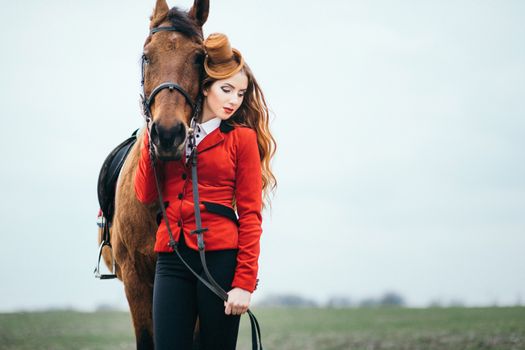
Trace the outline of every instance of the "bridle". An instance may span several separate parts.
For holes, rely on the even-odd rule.
[[[167,89],[171,92],[175,90],[176,91],[183,95],[186,101],[192,107],[192,119],[196,120],[198,116],[202,97],[199,92],[195,103],[187,91],[177,83],[173,82],[164,82],[155,87],[152,91],[150,95],[146,97],[145,86],[145,67],[148,61],[146,55],[143,53],[141,60],[141,79],[142,93],[141,97],[143,109],[143,114],[149,129],[149,124],[152,120],[151,111],[151,107],[154,102],[155,96],[163,90]],[[178,27],[170,26],[166,26],[162,27],[155,27],[150,30],[150,36],[161,31],[179,31]]]

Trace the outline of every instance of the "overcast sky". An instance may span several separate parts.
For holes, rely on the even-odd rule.
[[[279,147],[273,163],[279,186],[273,201],[273,210],[264,212],[259,286],[252,299],[254,303],[273,293],[297,293],[324,303],[333,294],[357,299],[379,296],[389,290],[400,292],[411,306],[424,306],[432,300],[461,300],[468,305],[511,305],[525,301],[525,106],[524,1],[294,1],[212,0],[205,34],[224,31],[249,63],[263,89],[273,112],[271,126]],[[0,311],[68,306],[89,310],[102,303],[126,306],[120,281],[96,281],[92,274],[97,255],[95,219],[98,211],[96,185],[99,169],[110,150],[143,124],[139,106],[140,79],[139,60],[154,0],[130,1],[31,0],[2,2],[0,17],[0,95],[2,111],[2,156],[0,215]],[[187,9],[192,1],[168,2]]]

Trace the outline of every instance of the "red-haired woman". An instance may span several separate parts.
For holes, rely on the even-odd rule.
[[[195,318],[199,316],[200,346],[205,349],[235,349],[241,315],[249,308],[252,293],[256,289],[262,218],[261,212],[270,192],[276,185],[276,180],[270,169],[270,159],[274,156],[276,144],[269,130],[269,115],[264,96],[252,73],[238,50],[231,48],[227,37],[222,34],[212,34],[205,41],[206,56],[204,66],[206,74],[202,84],[203,103],[196,129],[198,187],[202,226],[208,229],[204,233],[206,262],[211,275],[228,294],[228,301],[224,302],[197,279],[184,265],[169,245],[169,235],[164,219],[160,221],[156,237],[155,250],[158,254],[155,276],[153,306],[154,340],[156,350],[169,349],[192,349]],[[188,146],[185,159],[163,163],[161,169],[163,199],[167,204],[166,213],[180,253],[193,269],[206,279],[199,257],[196,235],[189,233],[196,228],[192,189],[190,151]],[[138,169],[135,178],[135,188],[138,199],[145,204],[153,203],[158,196],[149,151],[149,138],[145,137]]]

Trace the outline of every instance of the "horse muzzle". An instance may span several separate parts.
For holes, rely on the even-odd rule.
[[[186,128],[182,122],[177,122],[173,127],[165,127],[155,122],[151,124],[150,130],[151,140],[156,156],[159,160],[166,161],[180,160],[184,152],[184,147],[187,135]]]

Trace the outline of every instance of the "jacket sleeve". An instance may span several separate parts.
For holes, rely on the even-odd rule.
[[[138,165],[134,180],[135,193],[138,200],[144,204],[150,204],[156,200],[158,196],[155,181],[153,170],[153,166],[149,154],[149,140],[147,130],[143,134],[143,141],[141,146],[139,162]]]
[[[237,157],[235,191],[235,195],[239,220],[239,230],[237,264],[233,281],[231,287],[238,287],[251,292],[255,291],[257,284],[258,262],[260,250],[260,237],[262,233],[262,175],[260,158],[258,148],[256,131],[248,128],[242,128],[242,134],[240,135],[237,147]]]

